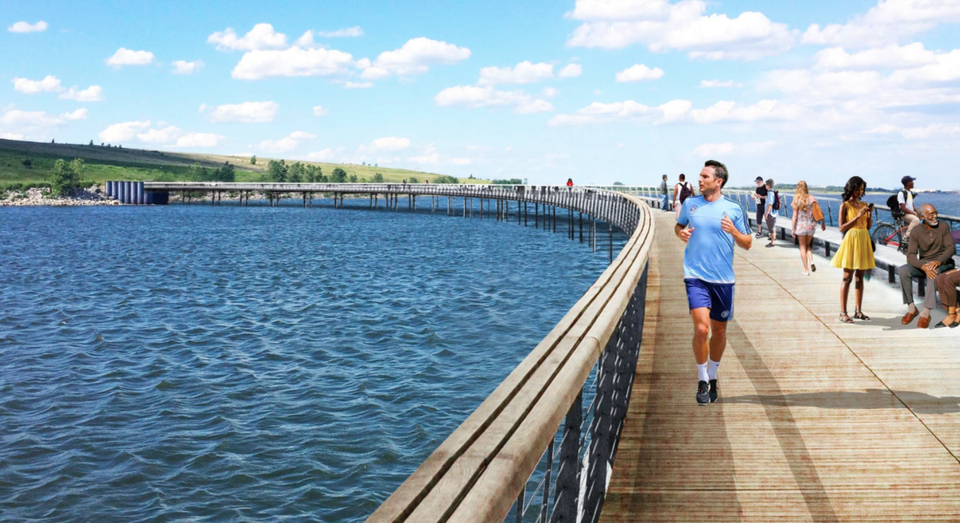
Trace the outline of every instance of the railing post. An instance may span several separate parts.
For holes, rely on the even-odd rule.
[[[573,523],[577,521],[577,511],[579,487],[579,455],[580,427],[582,423],[582,390],[576,397],[565,418],[565,424],[560,448],[559,463],[554,498],[554,507],[550,523],[562,522]]]

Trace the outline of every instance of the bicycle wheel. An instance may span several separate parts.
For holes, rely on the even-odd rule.
[[[887,224],[881,224],[875,228],[871,236],[874,241],[879,245],[887,245],[895,247],[898,247],[899,243],[899,236],[896,229],[891,225]]]

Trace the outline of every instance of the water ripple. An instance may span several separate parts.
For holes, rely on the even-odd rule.
[[[606,265],[606,257],[551,233],[483,220],[356,209],[207,207],[198,205],[157,208],[0,208],[0,397],[0,519],[14,521],[362,521],[464,420],[577,300]]]

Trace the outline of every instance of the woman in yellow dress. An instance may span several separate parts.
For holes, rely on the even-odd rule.
[[[865,321],[871,320],[861,311],[864,286],[864,276],[866,271],[875,268],[874,254],[869,231],[872,224],[873,204],[868,204],[861,200],[866,190],[866,182],[861,178],[855,175],[846,183],[843,195],[843,203],[840,210],[840,229],[844,234],[843,242],[831,261],[831,266],[843,269],[843,279],[841,287],[841,305],[840,322],[853,323],[853,319],[847,314],[847,306],[850,284],[855,278],[856,300],[856,310],[853,318]]]

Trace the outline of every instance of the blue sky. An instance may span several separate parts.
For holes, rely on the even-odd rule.
[[[759,175],[788,183],[803,179],[815,185],[838,184],[857,173],[874,186],[894,187],[904,173],[917,176],[921,188],[960,189],[955,166],[960,136],[960,0],[820,1],[583,0],[528,2],[90,2],[0,1],[0,54],[0,137],[77,143],[108,142],[129,147],[354,163],[366,162],[463,176],[528,178],[531,183],[560,183],[570,176],[578,183],[654,184],[661,174],[696,173],[708,157],[726,162],[738,186]]]

